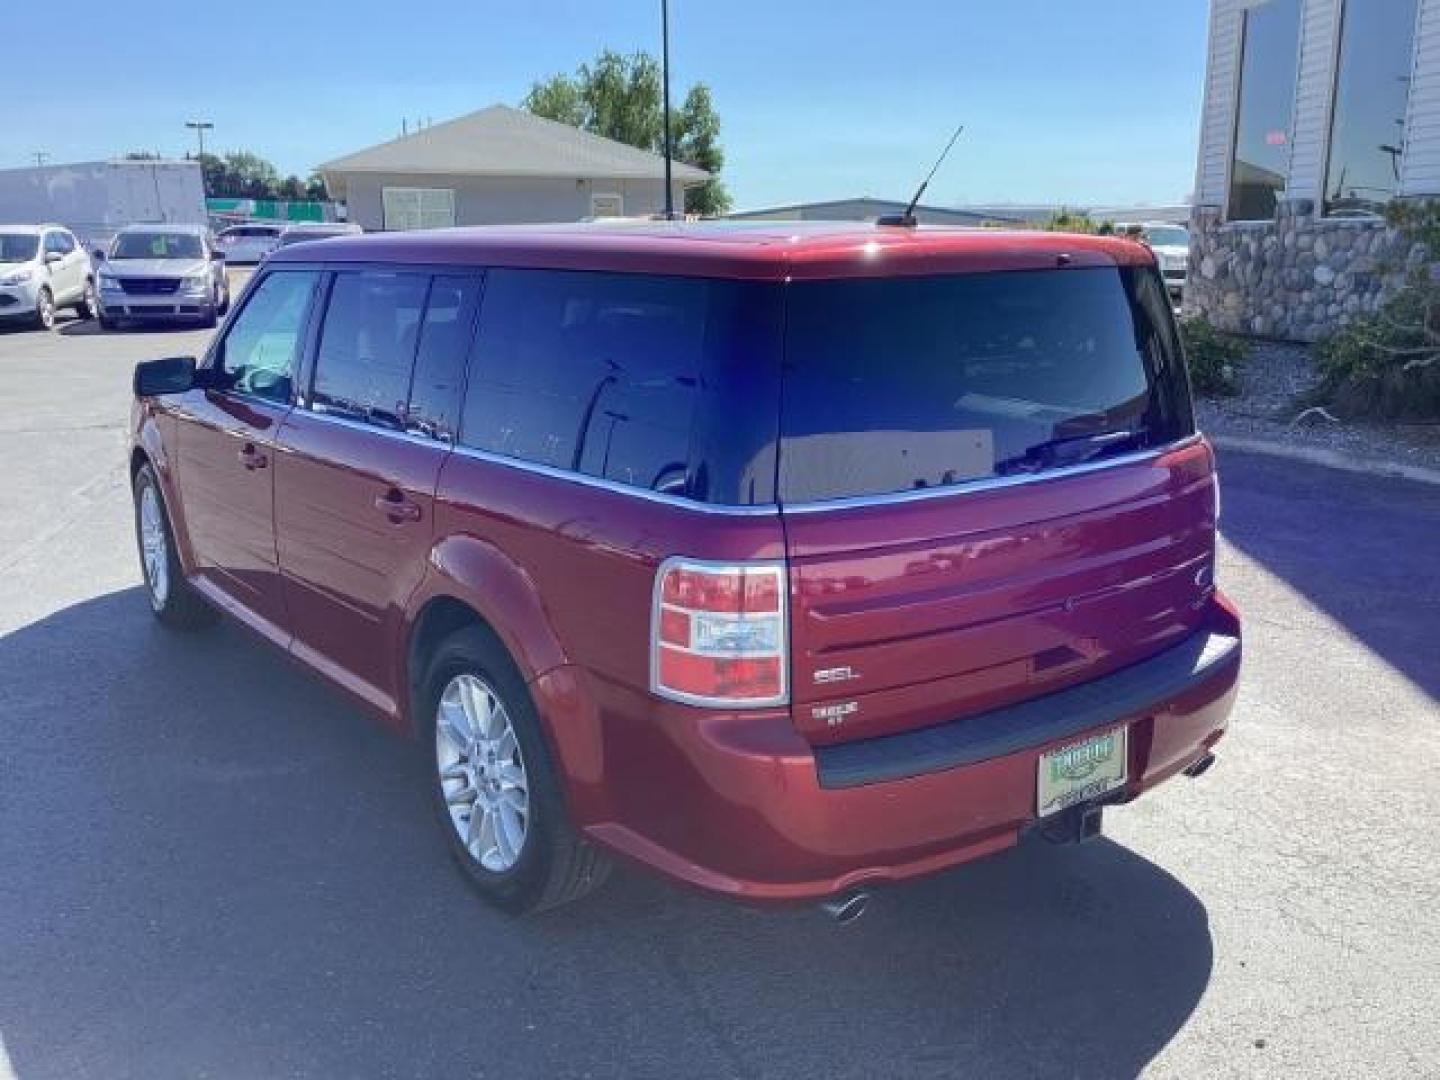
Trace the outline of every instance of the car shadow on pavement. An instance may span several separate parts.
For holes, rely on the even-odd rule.
[[[1166,871],[1109,840],[1064,849],[1029,843],[999,857],[878,895],[858,924],[837,928],[813,909],[755,910],[692,894],[625,868],[586,902],[518,921],[479,904],[449,862],[445,842],[431,821],[422,753],[361,716],[271,649],[228,624],[191,636],[156,626],[137,587],[76,605],[0,638],[0,931],[0,1034],[18,1077],[312,1076],[709,1077],[1135,1076],[1178,1032],[1207,988],[1213,957],[1207,914],[1199,900]]]
[[[1346,631],[1432,697],[1440,700],[1440,663],[1436,663],[1436,599],[1440,591],[1440,488],[1412,481],[1352,473],[1265,456],[1222,450],[1220,456],[1223,504],[1221,530],[1228,541],[1342,625]]]

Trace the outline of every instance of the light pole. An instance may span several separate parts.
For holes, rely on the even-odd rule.
[[[198,150],[197,161],[205,156],[205,147],[204,140],[206,131],[214,128],[213,122],[198,120],[186,121],[185,126],[189,129],[195,130],[197,134],[198,144]]]
[[[665,190],[664,194],[665,216],[666,220],[675,220],[675,213],[673,203],[672,176],[672,148],[669,59],[668,10],[668,0],[661,0],[662,26],[662,53],[664,176]]]

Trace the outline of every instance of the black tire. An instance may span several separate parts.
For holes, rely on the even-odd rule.
[[[137,546],[146,596],[153,614],[163,624],[173,629],[189,631],[209,626],[216,621],[217,613],[194,589],[185,578],[176,552],[173,534],[164,495],[151,465],[146,462],[136,473],[133,488]],[[142,505],[147,493],[152,491],[158,507],[164,544],[165,575],[163,592],[159,590],[147,565],[142,522]]]
[[[120,325],[119,320],[101,313],[98,318],[100,329],[107,331],[114,331],[119,329]]]
[[[37,297],[35,313],[32,318],[32,326],[37,329],[50,330],[54,328],[55,322],[55,308],[53,296],[48,287],[42,287]]]
[[[429,659],[418,700],[420,733],[433,809],[455,859],[482,899],[514,915],[536,912],[577,900],[599,886],[608,876],[610,864],[603,854],[577,834],[569,820],[535,708],[522,677],[500,640],[488,628],[477,625],[457,631],[439,643]],[[439,777],[436,744],[436,722],[441,696],[452,679],[461,674],[473,674],[488,684],[503,704],[518,742],[528,788],[528,809],[525,837],[513,866],[501,872],[487,868],[467,849],[450,814]]]
[[[95,281],[91,278],[87,278],[81,300],[75,305],[74,310],[78,317],[83,320],[95,319],[99,312],[98,298],[95,289]]]
[[[201,329],[212,329],[218,325],[217,306],[213,303],[206,308],[198,324]]]
[[[228,314],[231,304],[230,288],[227,280],[222,287],[221,297],[217,310],[217,314],[222,317]]]

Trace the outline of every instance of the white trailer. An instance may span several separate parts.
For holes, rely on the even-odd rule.
[[[207,221],[201,166],[194,161],[142,161],[120,160],[0,170],[0,223],[56,223],[69,227],[89,250],[105,244],[123,226],[139,223],[180,223],[205,226]]]

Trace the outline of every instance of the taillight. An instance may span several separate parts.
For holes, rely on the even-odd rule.
[[[685,703],[716,707],[780,705],[788,701],[787,587],[784,563],[772,562],[719,564],[672,557],[660,565],[656,581],[651,629],[651,685],[655,694]]]

